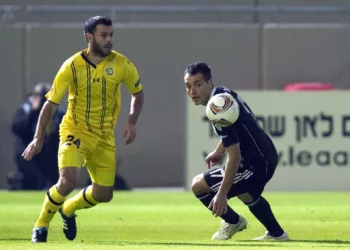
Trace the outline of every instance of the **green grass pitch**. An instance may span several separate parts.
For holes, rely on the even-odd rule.
[[[209,211],[189,192],[149,192],[145,191],[115,192],[113,201],[108,204],[103,204],[88,210],[82,210],[77,212],[78,233],[77,238],[71,242],[67,241],[62,232],[61,218],[57,213],[49,229],[48,244],[34,244],[30,242],[31,230],[40,210],[45,192],[14,192],[0,191],[0,249],[106,249],[224,249],[257,249],[261,250],[272,249],[278,250],[289,249],[350,249],[350,204],[349,193],[344,192],[286,193],[264,193],[265,197],[270,203],[276,216],[282,225],[289,234],[292,241],[288,242],[255,242],[250,239],[264,234],[264,229],[243,204],[236,199],[232,199],[228,202],[236,211],[246,217],[248,221],[248,229],[235,235],[231,240],[217,242],[211,241],[211,236],[219,227],[221,219],[213,217]]]

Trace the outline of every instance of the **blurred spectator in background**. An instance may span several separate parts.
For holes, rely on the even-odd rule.
[[[45,95],[50,89],[51,85],[44,83],[38,83],[34,88],[32,93],[28,97],[28,98],[16,112],[12,124],[12,132],[16,135],[15,154],[15,160],[17,165],[17,169],[15,172],[9,173],[8,179],[9,189],[14,190],[18,189],[27,190],[38,190],[50,187],[58,181],[58,168],[57,155],[59,144],[59,126],[63,117],[64,113],[63,109],[58,108],[56,113],[50,125],[47,130],[43,150],[30,161],[27,161],[21,156],[27,145],[32,141],[41,109],[46,100]]]

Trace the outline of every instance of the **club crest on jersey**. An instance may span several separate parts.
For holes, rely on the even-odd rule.
[[[114,73],[114,69],[112,67],[108,67],[107,69],[106,67],[105,73],[110,76],[112,76]]]

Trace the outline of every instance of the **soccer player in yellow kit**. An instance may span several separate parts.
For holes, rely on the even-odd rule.
[[[95,16],[87,21],[84,29],[85,37],[88,43],[88,48],[75,54],[63,63],[55,78],[51,89],[46,96],[47,100],[41,111],[35,135],[32,142],[28,145],[23,154],[24,159],[29,160],[40,151],[43,145],[45,131],[65,93],[69,91],[68,108],[60,127],[60,142],[58,156],[58,162],[60,173],[58,183],[50,188],[45,197],[41,212],[32,232],[32,242],[46,242],[50,220],[58,210],[63,220],[63,231],[67,239],[74,240],[77,232],[75,216],[75,212],[80,209],[90,208],[102,202],[108,202],[112,200],[116,169],[114,129],[116,124],[121,105],[120,88],[122,82],[132,95],[130,113],[126,124],[123,128],[123,134],[126,144],[132,143],[136,136],[135,125],[143,106],[144,96],[141,82],[136,68],[130,60],[123,55],[112,50],[112,38],[113,32],[111,19],[105,17]],[[66,198],[76,186],[80,171],[82,166],[87,167],[93,184],[86,187],[78,194],[68,199]]]

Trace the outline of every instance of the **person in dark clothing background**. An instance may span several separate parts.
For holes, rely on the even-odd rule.
[[[16,112],[12,124],[12,132],[16,135],[15,152],[15,161],[17,165],[17,171],[15,174],[11,174],[8,179],[9,185],[9,189],[38,190],[49,187],[56,183],[58,179],[57,155],[59,144],[59,126],[64,115],[64,111],[62,109],[58,108],[46,133],[43,150],[30,161],[25,161],[21,155],[26,147],[31,141],[34,135],[39,115],[42,107],[46,100],[45,95],[51,88],[50,84],[46,83],[39,83],[35,85],[32,93],[28,97],[28,98]]]

